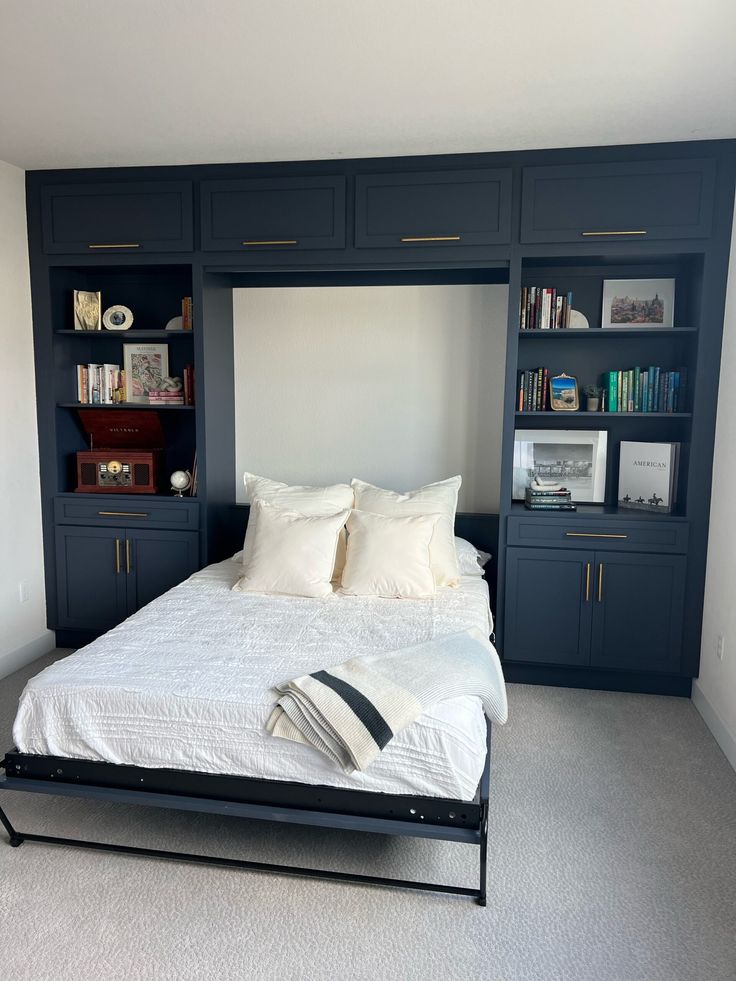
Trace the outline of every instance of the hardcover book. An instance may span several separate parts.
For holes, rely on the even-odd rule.
[[[622,441],[620,447],[618,505],[623,508],[631,508],[669,514],[673,509],[676,499],[677,474],[680,443],[658,443]]]

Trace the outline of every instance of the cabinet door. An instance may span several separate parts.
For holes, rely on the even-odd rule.
[[[126,530],[125,553],[128,612],[133,613],[188,577],[199,568],[199,535],[195,532],[180,532],[132,529]]]
[[[344,177],[297,177],[291,178],[252,179],[225,181],[203,181],[201,186],[202,230],[202,249],[210,251],[240,251],[330,249],[345,248],[345,207],[346,181]]]
[[[57,604],[58,626],[62,628],[103,631],[122,621],[127,614],[126,581],[124,570],[125,531],[122,527],[98,528],[57,526],[56,532]]]
[[[503,656],[505,660],[565,665],[586,665],[590,658],[590,636],[593,599],[593,552],[556,549],[508,548]]]
[[[706,159],[558,166],[525,168],[523,175],[521,241],[533,243],[663,239],[708,237],[711,230],[715,173],[715,161]]]
[[[43,190],[43,240],[45,253],[82,253],[91,254],[193,251],[192,182],[152,182],[111,182],[107,183],[45,186]]]
[[[677,671],[680,665],[681,637],[684,608],[686,560],[684,556],[622,553],[596,551],[594,584],[595,596],[593,617],[591,665],[608,668],[648,671]]]
[[[404,173],[359,175],[356,179],[356,248],[403,247],[472,246],[509,243],[510,239],[511,191],[511,169],[479,169],[466,171]]]

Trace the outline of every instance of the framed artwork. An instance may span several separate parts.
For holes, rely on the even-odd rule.
[[[123,344],[124,354],[124,365],[126,385],[126,402],[149,404],[149,391],[161,389],[162,378],[168,377],[168,344],[134,344]]]
[[[603,287],[602,328],[624,328],[628,327],[647,328],[673,328],[674,319],[675,279],[637,279],[633,280],[604,280]]]
[[[550,378],[550,408],[554,411],[577,411],[579,407],[579,397],[578,384],[576,378],[563,373]]]
[[[74,330],[83,331],[102,331],[102,309],[101,292],[74,290],[73,310],[74,316]]]
[[[605,503],[605,495],[607,452],[607,431],[552,430],[517,430],[515,434],[513,466],[513,500],[523,500],[534,476],[561,484],[571,492],[573,503]]]

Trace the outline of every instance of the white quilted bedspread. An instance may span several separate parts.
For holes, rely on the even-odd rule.
[[[272,685],[364,653],[400,648],[477,625],[487,635],[491,629],[486,583],[478,577],[463,577],[458,589],[442,589],[433,600],[414,601],[334,596],[323,599],[264,596],[230,591],[242,571],[239,563],[229,559],[200,571],[88,646],[44,670],[25,686],[14,727],[14,740],[19,751],[153,767],[183,769],[393,793],[405,793],[470,800],[474,795],[485,760],[485,721],[479,700],[468,696],[439,703],[396,736],[366,772],[346,775],[313,748],[272,738],[263,728],[275,702]]]

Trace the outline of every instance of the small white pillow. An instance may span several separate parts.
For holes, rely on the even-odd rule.
[[[354,503],[354,496],[352,488],[346,484],[329,485],[324,487],[296,485],[290,485],[250,473],[245,471],[243,479],[248,501],[252,506],[257,500],[307,516],[324,516],[351,509]],[[342,532],[339,540],[333,579],[339,582],[345,559],[345,533]],[[246,530],[243,551],[243,562],[247,562],[255,529],[255,515],[252,510]]]
[[[480,550],[466,540],[455,537],[455,544],[460,574],[480,577],[484,575],[484,568],[492,556],[490,554]]]
[[[431,545],[432,568],[436,586],[457,586],[460,577],[454,539],[454,526],[458,495],[462,480],[461,475],[403,494],[383,489],[354,478],[351,483],[355,495],[354,507],[358,510],[391,516],[431,514],[440,515]]]
[[[420,515],[393,517],[353,510],[347,522],[348,535],[347,556],[342,578],[342,592],[353,595],[369,595],[390,598],[429,598],[436,592],[430,557],[430,546],[440,515]]]
[[[327,516],[307,516],[275,507],[258,500],[252,507],[256,518],[249,553],[244,560],[244,575],[232,589],[240,591],[322,597],[332,594],[331,582],[339,536],[350,513],[346,510]]]

